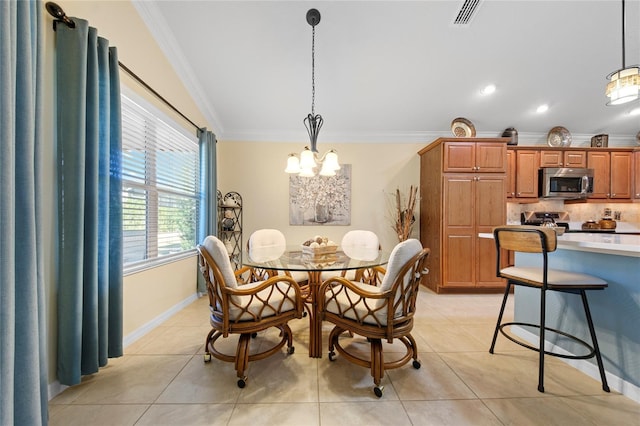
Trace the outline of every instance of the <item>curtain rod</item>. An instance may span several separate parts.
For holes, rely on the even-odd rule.
[[[129,68],[118,60],[118,65],[122,70],[156,97],[194,127],[200,132],[202,128],[196,124],[150,86]],[[49,14],[55,18],[54,23],[54,30],[55,32],[57,22],[61,22],[71,28],[75,28],[75,22],[67,16],[63,9],[60,6],[53,2],[48,2],[44,5]]]

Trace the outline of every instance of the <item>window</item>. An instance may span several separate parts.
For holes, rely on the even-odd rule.
[[[134,100],[134,95],[122,93],[122,156],[123,246],[124,266],[126,271],[137,270],[165,260],[171,260],[193,250],[196,245],[196,234],[199,203],[198,189],[199,173],[199,150],[197,138],[172,121],[158,110],[141,99]]]

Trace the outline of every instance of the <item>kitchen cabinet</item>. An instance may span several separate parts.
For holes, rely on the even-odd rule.
[[[538,164],[539,152],[536,150],[516,150],[516,157],[515,191],[515,197],[521,199],[532,199],[534,202],[538,197]]]
[[[444,172],[471,172],[494,173],[505,173],[507,165],[506,154],[506,144],[497,144],[493,142],[479,142],[471,140],[466,142],[456,141],[444,142]]]
[[[539,150],[533,149],[524,149],[508,148],[507,153],[507,173],[506,186],[507,198],[509,202],[530,203],[538,201],[538,180],[539,158]]]
[[[542,149],[540,152],[540,167],[565,167],[584,168],[587,164],[587,158],[586,151],[582,150],[574,150]]]
[[[636,151],[633,155],[634,155],[633,173],[634,179],[634,200],[640,200],[640,151]]]
[[[420,198],[420,236],[422,245],[431,249],[427,267],[430,273],[423,278],[423,283],[436,292],[473,292],[504,289],[504,282],[496,277],[495,271],[496,263],[495,245],[492,239],[482,239],[477,236],[482,232],[490,232],[496,226],[506,224],[507,162],[506,138],[484,138],[457,140],[453,138],[440,138],[418,152],[421,159]],[[500,158],[485,157],[478,161],[478,152],[481,156],[494,155]]]
[[[587,167],[594,169],[594,185],[593,192],[588,199],[593,199],[630,200],[632,195],[633,152],[629,151],[605,150],[601,151],[587,152]]]

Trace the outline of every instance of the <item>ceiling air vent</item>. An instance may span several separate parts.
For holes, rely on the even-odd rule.
[[[470,25],[471,21],[475,14],[482,0],[464,0],[464,1],[453,23],[455,25],[467,26]]]

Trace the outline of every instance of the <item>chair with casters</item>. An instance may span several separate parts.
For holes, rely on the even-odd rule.
[[[377,257],[381,248],[378,236],[374,232],[366,230],[350,230],[342,238],[340,246],[343,252],[352,259],[369,260],[373,259]],[[385,272],[385,267],[376,267],[374,268],[366,268],[354,270],[353,269],[333,272],[323,272],[321,276],[323,281],[334,276],[338,275],[351,281],[358,281],[367,283],[373,285],[379,285]]]
[[[243,270],[233,271],[224,243],[214,236],[208,236],[197,248],[199,255],[199,266],[205,280],[209,299],[211,331],[207,335],[205,343],[205,362],[209,362],[212,355],[219,360],[235,363],[238,380],[237,385],[242,389],[247,381],[246,371],[250,362],[266,358],[276,353],[286,344],[290,355],[294,350],[292,333],[287,321],[302,317],[303,309],[302,295],[299,286],[290,276],[274,276],[265,280],[244,284],[239,283],[238,276]],[[250,341],[258,332],[274,327],[280,330],[280,340],[275,344],[257,353],[250,353]],[[221,352],[215,347],[217,340],[234,334],[239,335],[236,353],[232,355]]]
[[[417,369],[421,366],[415,339],[411,334],[421,276],[428,272],[424,267],[426,259],[431,250],[423,247],[417,239],[410,239],[396,245],[391,253],[385,274],[379,286],[348,280],[342,277],[334,277],[324,281],[319,290],[319,311],[324,320],[335,324],[329,335],[329,360],[333,361],[335,357],[335,350],[347,360],[358,365],[369,368],[375,385],[373,389],[376,396],[381,397],[383,390],[381,383],[385,370],[398,368],[413,360],[412,366]],[[356,352],[340,341],[341,334],[350,332],[367,339],[370,345],[370,357]],[[406,351],[402,357],[386,362],[383,355],[383,339],[390,343],[397,339],[405,345]]]
[[[266,258],[271,258],[276,259],[286,250],[286,239],[284,235],[281,231],[274,229],[260,229],[253,232],[250,236],[247,242],[247,250],[251,253]],[[258,271],[254,270],[252,274],[263,279],[276,275],[286,275],[292,277],[301,287],[306,287],[308,283],[308,273],[304,271],[284,271],[266,270]]]
[[[544,356],[548,355],[569,359],[585,359],[596,358],[604,392],[610,392],[607,382],[586,293],[589,290],[604,290],[608,283],[597,277],[581,273],[549,268],[548,263],[549,253],[554,252],[557,246],[557,235],[553,228],[519,225],[509,225],[494,228],[493,232],[497,253],[497,276],[506,279],[506,286],[491,345],[489,352],[493,354],[497,338],[499,332],[510,340],[519,345],[539,353],[538,392],[544,392]],[[546,325],[546,300],[548,291],[580,295],[591,340],[591,344],[575,336]],[[539,323],[517,322],[502,322],[506,304],[512,286],[524,286],[540,290]],[[545,349],[545,335],[552,333],[585,348],[589,354],[578,355]],[[501,267],[501,256],[505,255],[507,251],[539,254],[540,263],[536,266],[517,266]],[[507,333],[504,329],[509,326],[530,327],[539,332],[538,346],[534,346]]]

